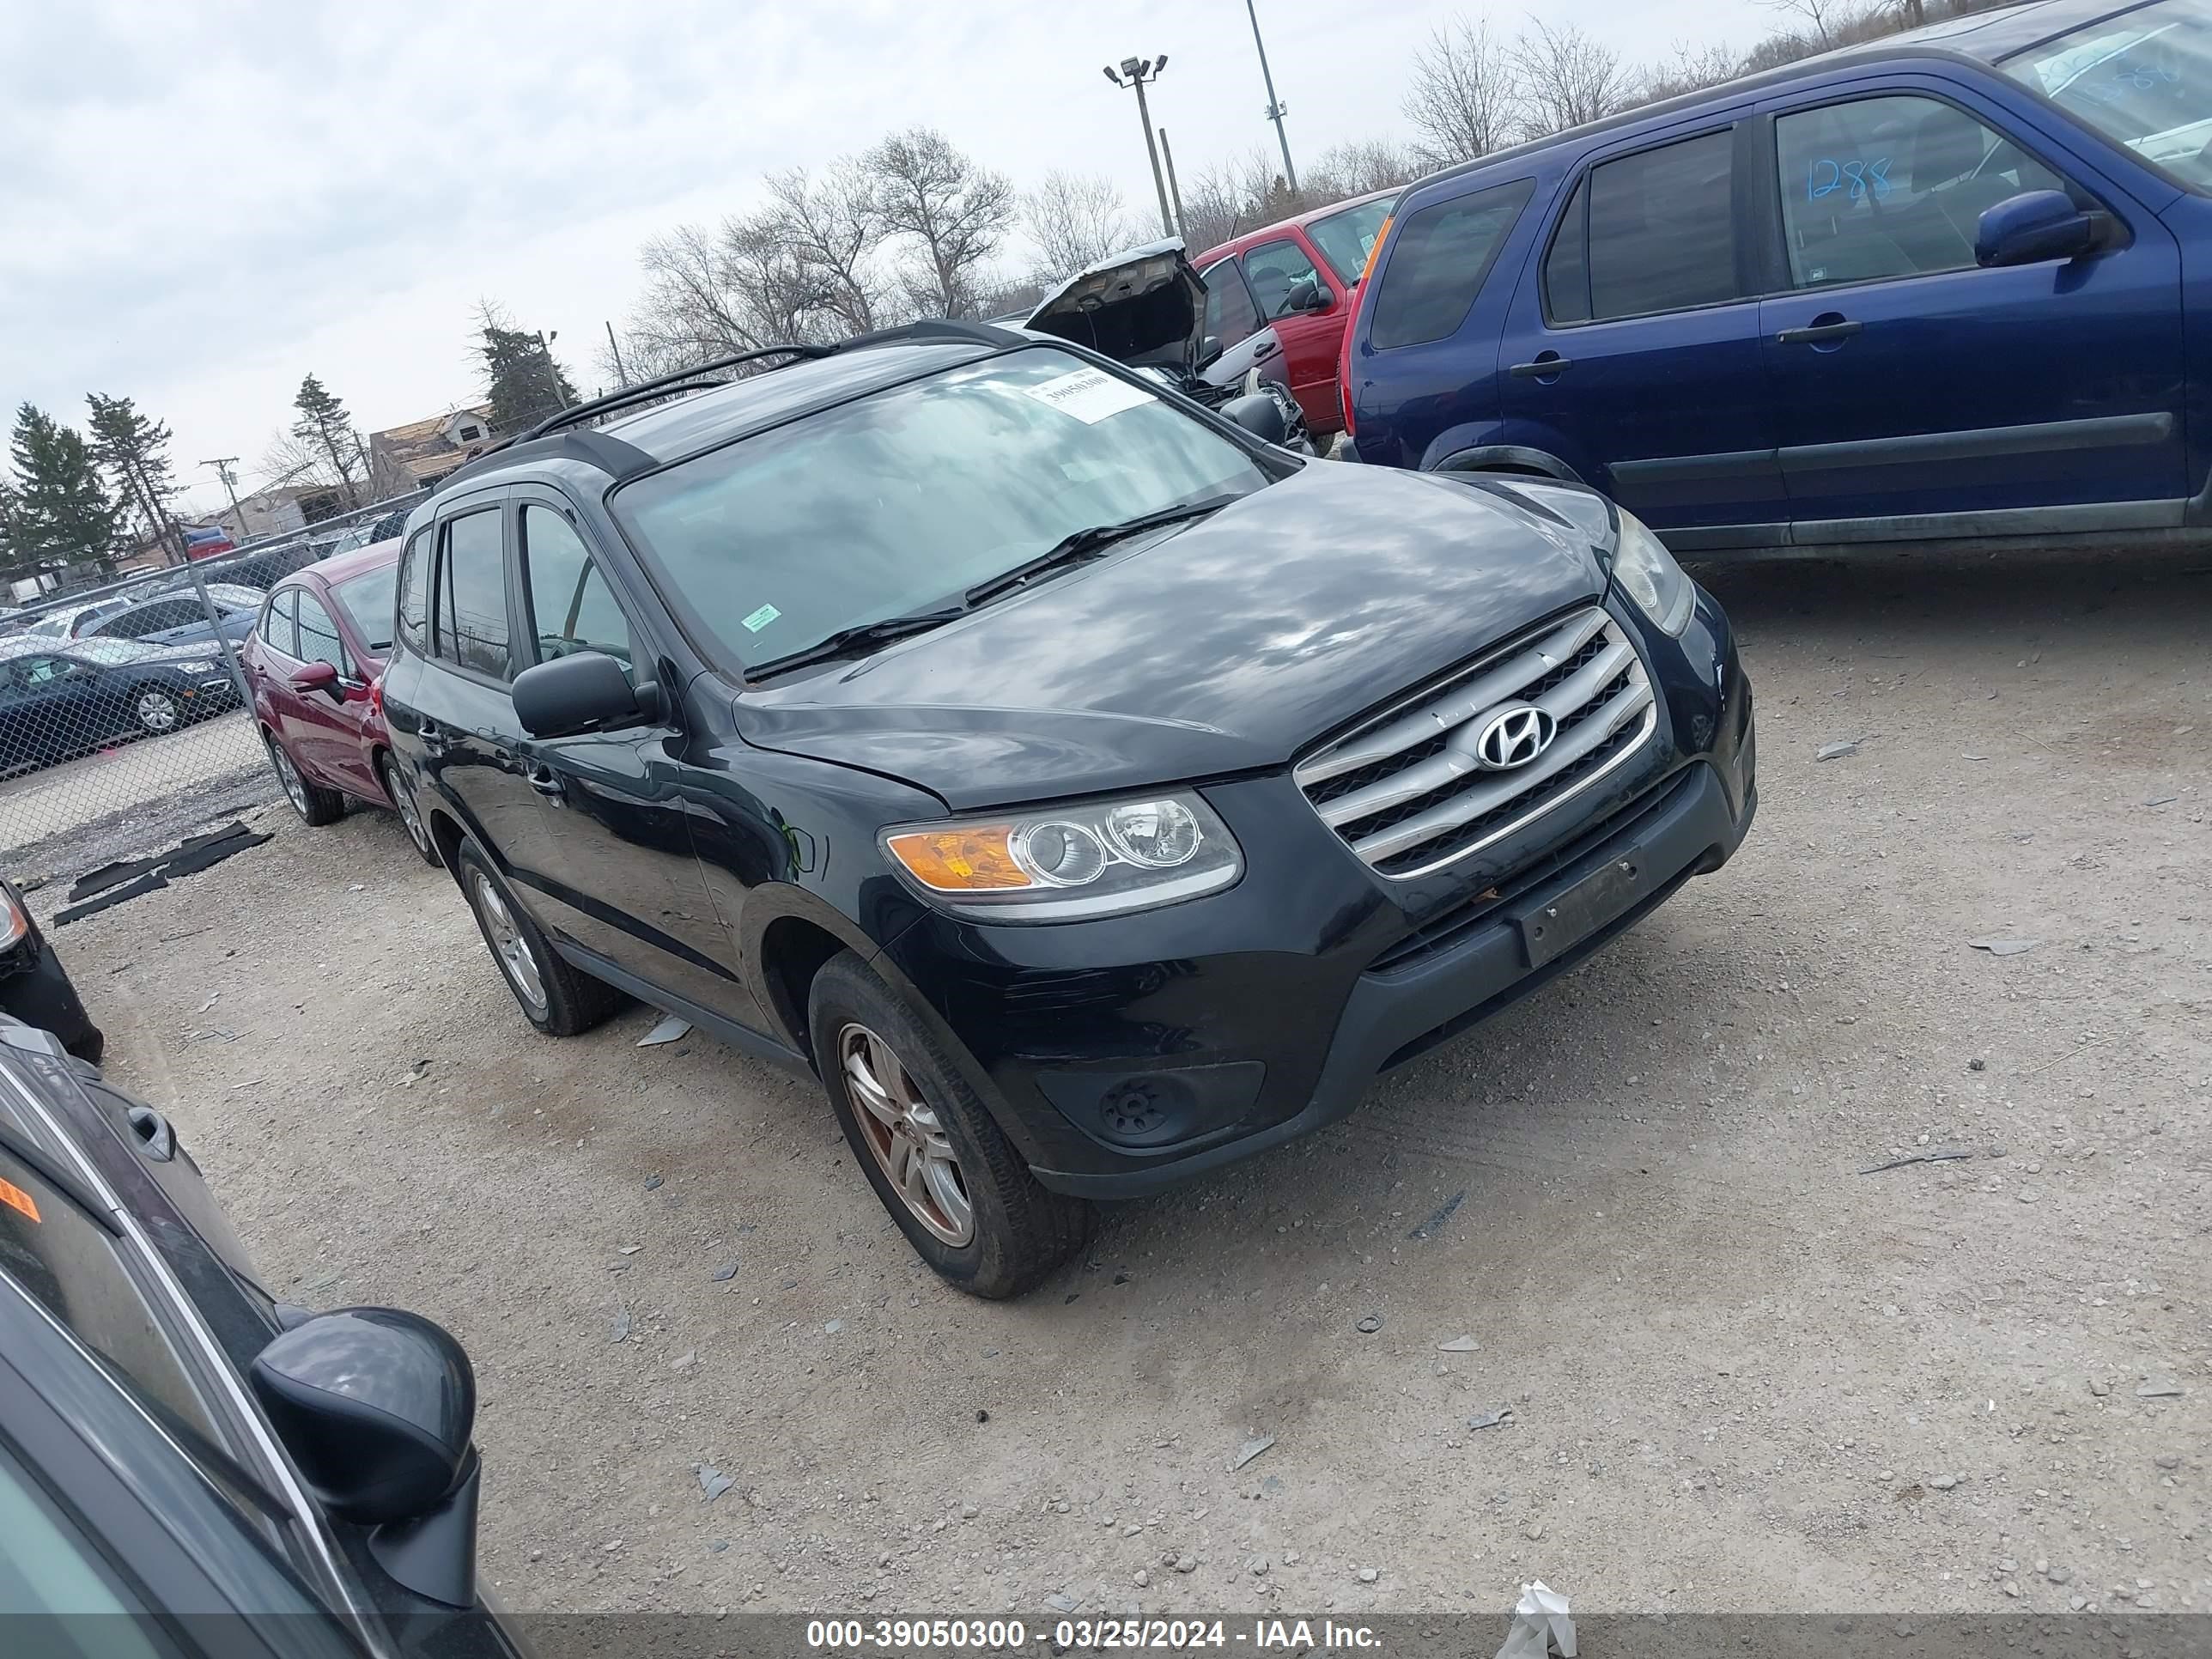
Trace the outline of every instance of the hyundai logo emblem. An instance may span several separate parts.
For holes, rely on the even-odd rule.
[[[1550,745],[1557,733],[1556,721],[1547,711],[1525,702],[1498,708],[1483,720],[1475,736],[1473,755],[1482,769],[1502,771],[1524,766],[1537,759]]]

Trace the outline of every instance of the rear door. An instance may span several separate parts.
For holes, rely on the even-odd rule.
[[[1301,240],[1289,234],[1254,246],[1241,256],[1243,270],[1262,320],[1272,324],[1282,343],[1287,382],[1304,410],[1310,430],[1320,434],[1334,431],[1342,426],[1337,400],[1338,349],[1345,321],[1344,288],[1318,269],[1314,257]],[[1289,296],[1302,282],[1313,281],[1322,304],[1304,313],[1290,309]]]
[[[1501,345],[1505,416],[1512,441],[1550,452],[1658,529],[1692,532],[1668,538],[1679,545],[1723,545],[1781,538],[1784,508],[1769,395],[1760,356],[1755,258],[1738,231],[1745,142],[1734,122],[1718,120],[1703,131],[1656,139],[1646,134],[1595,154],[1571,188],[1515,298]]]
[[[1206,380],[1214,385],[1229,385],[1256,368],[1262,379],[1289,384],[1279,335],[1264,324],[1235,258],[1218,260],[1200,275],[1207,294],[1200,336],[1221,354],[1202,371]]]
[[[647,983],[756,1029],[763,1029],[760,1012],[735,971],[736,952],[718,917],[692,845],[686,802],[680,792],[682,733],[673,723],[641,720],[618,729],[520,741],[529,781],[539,800],[547,850],[542,868],[547,917],[556,931]],[[612,589],[575,514],[556,493],[539,486],[517,488],[516,529],[528,626],[519,646],[530,662],[543,662],[589,649],[622,662],[633,684],[656,676],[651,648]]]
[[[1973,87],[1915,75],[1883,87],[1769,100],[1761,120],[1777,179],[1765,215],[1780,252],[1778,290],[1760,307],[1763,348],[1777,404],[1780,454],[1798,541],[1893,539],[2179,524],[2185,485],[2180,246],[2157,217]],[[1982,211],[2021,191],[2055,190],[2113,216],[2111,244],[2091,257],[1993,269],[1977,266],[1975,231]]]
[[[319,592],[304,586],[299,590],[296,611],[299,652],[302,661],[328,663],[339,676],[332,689],[295,695],[293,706],[300,732],[300,745],[292,750],[295,762],[305,765],[324,783],[371,799],[381,793],[368,763],[365,727],[371,706],[369,686]]]

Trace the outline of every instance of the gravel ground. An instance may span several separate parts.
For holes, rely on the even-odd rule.
[[[445,1321],[480,1367],[486,1577],[512,1607],[963,1612],[1501,1609],[1535,1575],[1597,1610],[2202,1608],[2212,1596],[2212,1344],[2205,1280],[2212,1199],[2212,890],[2206,883],[2212,572],[2182,562],[2050,561],[1750,567],[1707,573],[1737,617],[1759,697],[1763,811],[1746,849],[1589,965],[1382,1082],[1352,1120],[1207,1183],[1110,1212],[1090,1259],[1018,1305],[981,1305],[938,1286],[876,1207],[816,1092],[702,1038],[641,1051],[648,1010],[567,1044],[535,1036],[516,1014],[448,878],[415,860],[395,820],[363,811],[320,832],[263,808],[274,842],[61,934],[123,1079],[173,1112],[278,1291],[320,1304],[392,1301]],[[1889,1160],[1950,1149],[1971,1157],[1863,1173]],[[1987,937],[2039,941],[2014,955],[1970,948]]]

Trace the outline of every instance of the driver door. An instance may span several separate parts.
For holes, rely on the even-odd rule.
[[[1338,410],[1338,355],[1346,320],[1341,309],[1343,298],[1301,242],[1287,236],[1254,246],[1242,256],[1245,274],[1263,320],[1272,324],[1283,348],[1283,375],[1304,411],[1310,428],[1320,434],[1335,430],[1342,424]],[[1321,304],[1304,312],[1291,309],[1291,294],[1307,280],[1314,283]]]

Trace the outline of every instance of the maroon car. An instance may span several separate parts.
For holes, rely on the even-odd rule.
[[[391,539],[322,560],[285,578],[272,588],[240,654],[257,721],[288,798],[308,825],[325,825],[343,815],[348,796],[396,810],[421,856],[434,865],[440,861],[410,793],[393,766],[382,710],[381,678],[391,647],[399,540]]]

